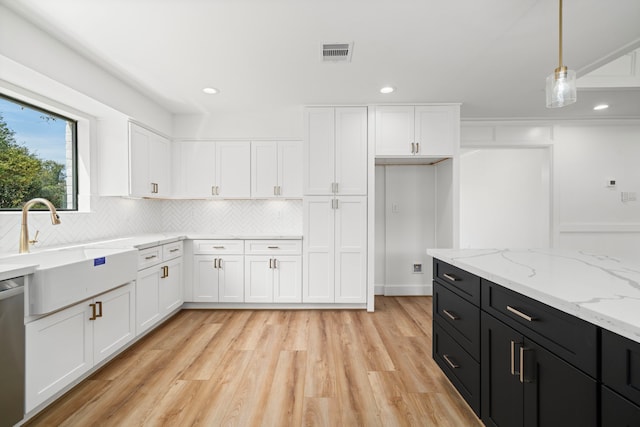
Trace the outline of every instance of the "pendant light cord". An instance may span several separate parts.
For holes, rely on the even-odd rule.
[[[560,69],[563,65],[562,59],[563,53],[563,29],[562,31],[563,25],[563,0],[559,0],[559,67]]]

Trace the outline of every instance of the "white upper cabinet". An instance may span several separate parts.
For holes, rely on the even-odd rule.
[[[305,138],[303,151],[304,155],[304,195],[367,195],[367,107],[307,107],[305,111]]]
[[[252,141],[251,146],[251,196],[261,198],[276,198],[280,197],[293,198],[302,198],[302,144],[297,141],[284,142],[276,141]]]
[[[250,180],[251,166],[250,143],[246,141],[181,141],[175,143],[173,148],[174,174],[174,195],[181,197],[208,198],[250,198]]]
[[[250,164],[251,154],[250,143],[245,141],[237,142],[239,141],[224,142],[218,141],[216,144],[216,159],[215,161],[216,169],[215,197],[238,198],[248,198],[251,196],[250,189],[250,178],[251,168]]]
[[[375,106],[375,137],[376,157],[411,156],[436,157],[450,157],[454,155],[459,144],[459,105],[422,105],[418,106]]]
[[[170,140],[134,123],[129,123],[129,194],[138,197],[166,197],[170,195],[171,172],[170,167]]]

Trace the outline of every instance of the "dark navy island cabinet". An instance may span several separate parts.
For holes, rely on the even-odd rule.
[[[595,325],[434,258],[433,337],[433,358],[474,411],[487,426],[504,427],[562,426],[601,427],[627,426],[640,427],[640,344],[601,329]]]

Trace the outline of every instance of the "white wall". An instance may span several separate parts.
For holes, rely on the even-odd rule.
[[[173,136],[177,139],[294,139],[301,140],[303,135],[303,125],[302,106],[293,106],[289,108],[255,112],[250,111],[232,112],[225,112],[197,115],[178,115],[174,116]]]
[[[389,295],[410,295],[431,294],[431,260],[426,254],[426,249],[436,247],[436,170],[434,166],[414,165],[390,166],[376,166],[376,236],[385,235],[381,238],[376,238],[375,262],[385,267],[377,266],[375,281],[377,292]],[[414,273],[413,264],[422,264],[422,273]]]
[[[621,192],[630,192],[640,196],[640,122],[622,122],[608,124],[560,125],[555,126],[554,173],[556,184],[557,222],[556,238],[558,247],[572,248],[605,253],[616,256],[637,258],[640,253],[640,201],[622,201]],[[615,179],[617,183],[613,188],[606,186],[608,179]]]
[[[623,257],[636,257],[640,250],[640,203],[636,201],[621,202],[621,192],[637,192],[640,196],[640,169],[637,164],[640,157],[640,121],[603,121],[585,122],[517,122],[509,121],[463,122],[461,133],[461,147],[473,149],[488,149],[516,147],[520,148],[551,147],[552,179],[552,193],[550,199],[552,215],[550,226],[552,247],[590,251]],[[507,203],[509,197],[506,192],[502,200],[478,201],[474,212],[469,211],[471,205],[465,205],[468,196],[461,195],[462,202],[461,215],[477,215],[477,224],[492,222],[490,204]],[[504,229],[513,229],[520,221],[514,214],[504,218]],[[471,230],[467,221],[466,235],[461,237],[461,243],[469,240],[469,235],[478,232],[478,224]],[[618,181],[616,188],[607,188],[606,181],[614,178]],[[462,174],[470,173],[461,164]],[[514,245],[520,242],[505,242]]]
[[[550,148],[476,148],[462,150],[460,160],[460,248],[506,247],[517,248],[546,248],[550,246],[551,197],[550,180]]]

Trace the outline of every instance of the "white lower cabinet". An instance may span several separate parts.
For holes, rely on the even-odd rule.
[[[304,230],[303,251],[304,262],[303,303],[366,303],[367,275],[367,196],[311,196],[305,198],[303,203],[304,219]]]
[[[298,303],[302,301],[301,294],[301,281],[302,277],[301,256],[291,255],[272,256],[264,255],[247,255],[245,259],[245,302],[270,303]]]
[[[135,337],[135,298],[134,285],[130,283],[106,293],[26,324],[26,393],[25,411],[29,412],[121,348]]]
[[[244,302],[244,255],[224,255],[194,255],[194,267],[193,300],[197,302]]]
[[[169,314],[179,308],[183,302],[182,266],[183,262],[182,253],[182,241],[156,246],[139,251],[139,269],[136,284],[136,335],[141,334],[157,324]]]

